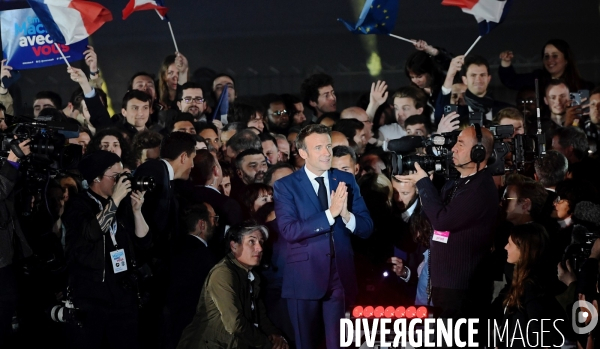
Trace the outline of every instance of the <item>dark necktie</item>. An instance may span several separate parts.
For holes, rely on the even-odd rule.
[[[319,184],[318,193],[318,197],[321,204],[321,206],[323,210],[327,210],[329,208],[328,205],[327,190],[324,182],[324,178],[322,177],[316,177],[315,179]]]
[[[321,204],[322,209],[325,210],[329,209],[327,194],[327,190],[324,181],[324,177],[316,177],[315,179],[319,184],[318,193],[318,197]],[[333,237],[333,233],[331,230],[329,233],[330,253],[327,255],[332,258],[335,257],[335,251]]]

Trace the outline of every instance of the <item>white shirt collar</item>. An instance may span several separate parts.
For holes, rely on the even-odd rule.
[[[315,180],[315,178],[319,177],[323,177],[325,181],[325,183],[328,183],[328,171],[324,171],[322,175],[320,176],[318,176],[310,171],[310,169],[309,171],[305,165],[304,168],[304,169],[308,177],[311,182]]]
[[[557,191],[555,189],[546,187],[545,189],[548,191],[555,192]]]
[[[168,171],[169,175],[169,179],[170,181],[174,180],[174,170],[172,166],[167,160],[163,159],[161,159],[167,166]]]
[[[192,236],[193,236],[198,239],[207,247],[208,247],[207,244],[207,242],[205,240],[198,236],[190,234]]]
[[[220,194],[222,193],[216,188],[210,185],[206,185],[203,187],[209,188],[215,191]]]
[[[418,202],[418,198],[407,210],[402,213],[402,217],[403,221],[408,222],[413,213],[416,208]]]
[[[559,220],[558,222],[560,226],[560,228],[565,228],[571,225],[572,223],[572,219],[571,217],[567,217],[567,218],[563,220]]]

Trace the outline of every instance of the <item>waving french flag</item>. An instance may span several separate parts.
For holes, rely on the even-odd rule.
[[[473,15],[479,24],[480,37],[487,34],[498,25],[503,22],[510,7],[511,7],[513,0],[443,0],[441,5],[452,6],[456,6],[461,8],[463,12]]]
[[[123,11],[123,20],[130,16],[133,12],[137,11],[150,10],[156,10],[156,11],[162,19],[165,19],[168,8],[164,6],[163,2],[160,0],[130,0],[129,2]]]
[[[88,37],[101,27],[105,23],[112,20],[112,15],[109,10],[97,3],[84,0],[27,0],[32,9],[44,26],[48,33],[55,42],[67,45],[78,42]]]

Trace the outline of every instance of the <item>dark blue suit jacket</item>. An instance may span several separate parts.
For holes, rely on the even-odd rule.
[[[278,226],[282,237],[287,241],[285,270],[283,276],[282,298],[316,300],[324,297],[328,286],[330,270],[330,249],[329,234],[333,234],[336,257],[336,267],[343,285],[347,302],[355,299],[357,292],[356,278],[350,236],[353,234],[364,239],[372,235],[373,223],[358,186],[353,175],[334,169],[329,171],[329,182],[330,190],[336,190],[340,182],[345,182],[348,188],[348,210],[354,214],[356,221],[356,227],[353,233],[346,228],[341,216],[336,217],[334,225],[330,226],[325,212],[321,207],[319,200],[307,175],[304,168],[275,182],[274,187],[274,200]]]

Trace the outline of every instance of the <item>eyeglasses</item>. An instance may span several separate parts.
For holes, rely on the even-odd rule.
[[[518,200],[518,198],[507,197],[503,197],[502,199],[503,201],[512,200]]]
[[[115,175],[110,176],[112,175],[103,175],[103,177],[107,177],[111,178],[115,181],[117,181],[117,180],[120,175],[121,174],[113,174]]]
[[[278,117],[284,114],[288,115],[287,109],[286,111],[285,109],[283,110],[273,111],[271,115],[273,116],[277,116]]]
[[[193,101],[197,103],[198,104],[202,103],[206,100],[204,98],[200,97],[194,97],[196,98],[189,97],[185,97],[181,99],[187,104],[189,104]]]
[[[215,216],[209,216],[209,217],[214,219],[215,224],[218,223],[219,217],[221,216],[217,215],[213,215]]]

